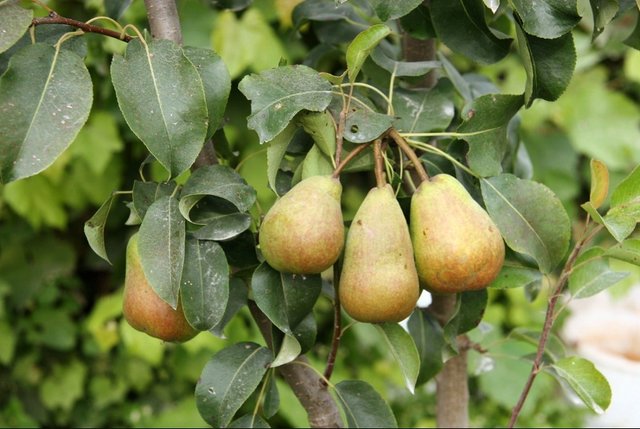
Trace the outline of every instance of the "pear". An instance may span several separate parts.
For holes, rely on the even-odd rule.
[[[340,201],[341,199],[342,187],[338,179],[330,176],[312,176],[301,181],[275,203],[264,218],[260,228],[259,240],[261,252],[270,266],[279,271],[297,274],[309,274],[320,273],[332,266],[341,254],[344,244],[344,226]]]
[[[138,250],[138,233],[131,237],[127,246],[126,257],[126,264],[125,285],[123,301],[123,311],[125,319],[132,327],[149,335],[170,342],[184,342],[194,337],[198,332],[187,321],[184,315],[180,301],[178,301],[178,308],[174,309],[159,297],[149,284],[142,267]]]
[[[422,183],[412,197],[410,213],[410,226],[418,275],[426,290],[437,293],[454,293],[482,289],[492,282],[498,274],[504,262],[505,248],[499,230],[483,208],[470,195],[458,180],[448,174],[439,174]]]
[[[342,306],[351,317],[359,321],[373,323],[398,322],[409,316],[416,306],[420,291],[408,226],[391,186],[387,184],[383,187],[371,189],[360,206],[351,224],[347,237],[342,271],[339,286],[339,294]]]

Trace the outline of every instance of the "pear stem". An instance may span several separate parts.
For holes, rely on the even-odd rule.
[[[378,188],[384,188],[387,183],[385,177],[382,152],[381,145],[381,139],[376,139],[374,143],[374,154],[375,166],[374,170],[376,179],[376,183]]]
[[[413,164],[420,178],[423,182],[429,180],[429,176],[421,162],[413,150],[399,133],[393,128],[391,128],[388,133],[388,134],[405,153],[410,160]]]
[[[343,170],[349,162],[353,160],[356,156],[366,149],[372,142],[369,142],[358,146],[349,153],[338,165],[334,171],[332,175],[333,178],[338,178]]]

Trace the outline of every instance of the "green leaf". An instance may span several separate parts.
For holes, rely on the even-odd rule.
[[[370,54],[371,59],[379,66],[396,76],[422,76],[432,70],[442,67],[442,64],[438,61],[418,61],[412,62],[400,61],[390,58],[380,47],[376,47]]]
[[[346,52],[346,59],[348,76],[350,81],[354,82],[363,64],[373,49],[386,37],[391,33],[391,29],[383,24],[376,24],[358,34],[349,45]]]
[[[0,363],[4,366],[8,366],[11,362],[13,358],[17,343],[17,333],[14,327],[10,326],[8,321],[0,320]]]
[[[114,194],[106,200],[91,218],[84,223],[84,233],[91,248],[96,254],[111,264],[111,262],[108,257],[105,245],[104,235],[107,219],[114,202],[117,200],[117,195]]]
[[[618,0],[589,0],[591,6],[593,17],[593,31],[592,40],[594,40],[601,34],[605,27],[616,15],[619,9],[619,5]]]
[[[458,128],[457,132],[467,134],[463,137],[469,144],[468,158],[470,167],[476,172],[483,176],[499,175],[502,170],[502,163],[508,143],[507,134],[507,128],[510,121],[523,105],[523,99],[521,95],[488,94],[473,100],[464,107],[462,114],[463,122]]]
[[[531,285],[538,284],[542,281],[542,273],[538,270],[522,266],[509,265],[505,264],[496,278],[496,279],[488,286],[495,289],[505,289],[521,287],[526,287]]]
[[[345,414],[349,428],[365,428],[382,427],[397,428],[397,422],[389,406],[379,394],[375,391],[373,387],[364,381],[354,380],[345,380],[335,385],[336,393]]]
[[[150,206],[140,226],[138,244],[141,263],[145,276],[158,296],[175,309],[177,304],[185,253],[185,222],[178,209],[178,202],[175,198],[167,196],[159,199]]]
[[[376,327],[383,337],[392,354],[400,366],[404,376],[406,385],[409,391],[414,394],[417,381],[420,369],[420,356],[416,346],[410,334],[406,331],[397,323],[384,323],[382,324],[377,324]]]
[[[430,8],[433,24],[438,36],[449,48],[483,64],[495,63],[508,54],[511,43],[511,39],[497,37],[486,24],[485,17],[485,11],[482,3],[474,0],[452,0],[450,1],[437,1],[432,3]]]
[[[246,414],[230,423],[227,427],[230,428],[270,428],[271,426],[262,417],[258,415]]]
[[[254,343],[245,342],[235,344],[220,351],[207,363],[203,370],[195,390],[196,405],[200,414],[206,422],[215,427],[226,427],[231,421],[235,413],[250,396],[259,384],[267,370],[273,358],[271,351]]]
[[[261,143],[271,140],[283,130],[298,112],[303,110],[316,111],[322,111],[326,109],[331,101],[331,85],[319,76],[318,72],[304,65],[296,65],[267,70],[259,74],[253,74],[245,77],[239,84],[239,89],[251,102],[251,114],[248,119],[248,127],[258,133]]]
[[[576,62],[576,54],[572,34],[568,33],[555,39],[543,39],[525,33],[518,22],[516,22],[517,45],[519,54],[522,58],[527,76],[525,92],[526,107],[530,107],[534,99],[539,98],[550,101],[555,101],[566,89],[572,77]]]
[[[276,178],[279,168],[288,146],[296,133],[297,129],[296,125],[293,123],[289,123],[282,132],[281,132],[270,141],[267,150],[267,175],[270,188],[277,194]]]
[[[331,175],[334,170],[332,160],[322,153],[318,146],[314,145],[309,151],[302,164],[301,179],[305,179],[312,176],[325,175]]]
[[[292,328],[299,324],[312,309],[321,291],[322,283],[319,275],[299,275],[277,272],[266,263],[262,263],[255,271],[252,278],[251,285],[255,302],[276,327],[286,334],[292,334]]]
[[[597,413],[603,413],[608,407],[611,401],[611,389],[609,384],[605,377],[599,372],[591,362],[585,359],[577,357],[568,357],[558,361],[554,364],[550,366],[551,374],[568,384],[580,398],[586,406]]]
[[[87,375],[87,368],[84,363],[76,359],[74,359],[66,365],[56,364],[50,376],[43,380],[39,386],[40,397],[45,407],[49,410],[60,409],[69,412],[75,403],[83,397],[85,380]],[[65,392],[64,396],[59,392]]]
[[[332,159],[335,157],[336,149],[336,131],[335,124],[331,115],[328,111],[323,112],[309,112],[301,114],[298,117],[301,125],[306,133],[310,135],[317,146],[325,155]]]
[[[130,5],[133,0],[104,0],[105,10],[108,16],[116,20],[120,19],[121,17]]]
[[[124,56],[114,55],[111,66],[111,75],[119,106],[128,125],[156,159],[169,171],[171,177],[175,177],[188,169],[198,156],[207,135],[209,119],[203,83],[194,65],[187,59],[178,45],[168,40],[154,40],[145,45],[135,38],[128,45]]]
[[[566,353],[566,349],[561,339],[553,333],[549,333],[547,339],[544,352],[555,362],[565,357]],[[524,327],[519,327],[511,331],[509,337],[517,340],[522,341],[537,347],[540,340],[541,333]]]
[[[18,41],[30,26],[33,15],[33,11],[29,9],[25,9],[19,6],[17,1],[8,1],[0,6],[0,53],[4,52]]]
[[[231,79],[225,65],[220,57],[212,50],[188,46],[184,46],[183,52],[187,59],[193,64],[201,79],[203,85],[208,113],[208,130],[206,134],[206,139],[211,138],[221,124],[231,88]]]
[[[11,57],[8,68],[0,78],[0,109],[3,119],[0,125],[0,183],[6,183],[37,174],[52,164],[71,143],[88,118],[92,102],[93,89],[91,79],[83,60],[77,55],[67,50],[57,50],[51,46],[37,43],[23,48]]]
[[[603,218],[605,226],[618,242],[622,242],[627,237],[635,230],[636,225],[640,220],[640,196],[634,200],[612,207]]]
[[[297,358],[301,353],[301,345],[293,335],[289,333],[285,333],[277,355],[271,364],[273,368],[284,365],[291,362]]]
[[[598,209],[603,203],[608,195],[609,181],[609,172],[605,164],[596,159],[591,159],[590,163],[591,177],[590,199],[589,200],[594,209]]]
[[[513,7],[522,20],[522,24],[524,31],[539,38],[550,39],[555,39],[571,31],[572,28],[577,25],[581,18],[577,10],[577,0],[541,0],[534,2],[527,0],[512,0]]]
[[[368,109],[361,109],[355,108],[346,115],[343,137],[347,140],[354,143],[364,143],[369,142],[377,138],[390,128],[393,124],[394,118],[388,115],[375,112]]]
[[[444,327],[444,337],[454,349],[457,349],[457,344],[456,337],[461,334],[465,333],[476,327],[481,321],[487,306],[488,300],[488,292],[483,288],[482,290],[462,292],[457,295],[456,307],[450,319]]]
[[[223,331],[226,326],[239,310],[247,304],[248,296],[248,290],[243,281],[237,278],[232,277],[229,281],[229,296],[222,320],[210,330],[210,332],[220,338],[226,338]]]
[[[622,180],[614,190],[611,196],[611,207],[627,204],[632,202],[637,204],[637,201],[640,197],[640,166],[636,166],[634,170],[626,177]]]
[[[186,318],[190,325],[201,331],[213,329],[223,318],[229,297],[229,267],[223,250],[215,241],[203,241],[190,238],[186,240],[183,270],[181,280],[180,294],[183,310]]]
[[[272,371],[271,376],[267,378],[266,382],[269,384],[266,388],[266,394],[263,403],[263,412],[266,418],[271,418],[277,413],[280,406],[280,396],[278,390],[276,381],[275,372]]]
[[[166,197],[172,195],[177,185],[175,182],[162,183],[154,182],[145,182],[134,180],[132,199],[133,197],[133,206],[140,219],[144,219],[149,206],[162,197]]]
[[[569,277],[569,288],[574,298],[578,299],[592,296],[610,287],[628,276],[628,272],[617,272],[610,270],[608,260],[598,257],[593,259],[584,261],[579,258],[576,263]],[[593,247],[591,250],[598,249]]]
[[[453,119],[455,112],[453,100],[454,96],[453,87],[448,79],[440,79],[435,87],[427,90],[423,89],[409,89],[397,88],[394,93],[393,104],[395,113],[397,118],[394,124],[397,129],[402,132],[427,132],[437,130],[443,130],[447,128]]]
[[[306,316],[302,321],[293,328],[293,334],[298,342],[300,343],[301,349],[301,353],[305,353],[311,349],[315,345],[317,334],[317,324],[312,310]]]
[[[369,0],[369,2],[373,7],[378,17],[383,21],[387,21],[399,18],[407,14],[417,7],[422,3],[422,0],[397,0],[393,1],[381,0]]]
[[[611,247],[606,251],[605,255],[627,262],[640,266],[640,239],[628,239]]]
[[[535,259],[543,273],[550,273],[553,269],[563,258],[568,248],[571,231],[570,221],[559,199],[544,185],[528,180],[523,180],[509,174],[503,174],[499,176],[481,180],[481,188],[483,197],[488,213],[496,224],[509,247],[517,252],[527,254]]]
[[[231,167],[220,165],[213,165],[199,168],[193,172],[183,187],[181,194],[179,208],[181,213],[186,219],[190,219],[190,212],[204,197],[209,196],[218,197],[231,203],[241,212],[246,212],[251,208],[256,199],[256,191],[236,172]]]
[[[213,215],[207,217],[207,222],[205,226],[193,232],[193,236],[201,240],[210,240],[219,241],[232,239],[250,228],[251,222],[251,215],[247,213],[236,213],[220,213]]]
[[[445,343],[442,328],[436,319],[427,312],[417,307],[408,320],[408,329],[415,342],[420,358],[420,369],[416,384],[420,385],[428,381],[438,374],[443,366],[443,360],[442,351]]]

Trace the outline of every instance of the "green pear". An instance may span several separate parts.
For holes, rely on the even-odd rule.
[[[504,245],[499,230],[483,208],[473,199],[460,182],[450,175],[439,174],[420,184],[412,198],[410,213],[410,226],[418,275],[425,288],[431,292],[442,293],[454,293],[482,289],[494,280],[503,265],[505,252]]]
[[[126,264],[125,285],[123,301],[123,314],[128,323],[135,329],[162,340],[170,342],[184,342],[194,337],[198,332],[187,321],[184,315],[180,301],[178,301],[178,308],[174,309],[157,295],[150,285],[143,271],[138,250],[138,234],[136,233],[129,240],[126,253]]]
[[[341,199],[342,187],[338,179],[330,176],[312,176],[298,183],[288,192],[275,202],[264,218],[260,228],[259,240],[261,252],[270,266],[279,271],[297,274],[309,274],[320,273],[332,266],[341,254],[344,244],[344,226],[340,201]]]
[[[342,306],[351,317],[359,321],[373,323],[398,322],[409,316],[415,308],[420,292],[409,231],[405,218],[391,187],[387,186],[371,189],[360,206],[351,224],[347,237],[342,271],[339,286],[339,294]]]

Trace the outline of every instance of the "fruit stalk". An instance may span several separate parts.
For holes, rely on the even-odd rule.
[[[374,143],[374,154],[375,166],[374,173],[375,171],[376,183],[378,188],[384,188],[386,184],[385,175],[383,165],[383,157],[381,147],[381,139],[377,139]]]
[[[427,173],[419,159],[413,150],[406,142],[402,136],[393,128],[391,128],[388,133],[388,134],[396,143],[398,145],[411,161],[422,182],[430,179]]]

